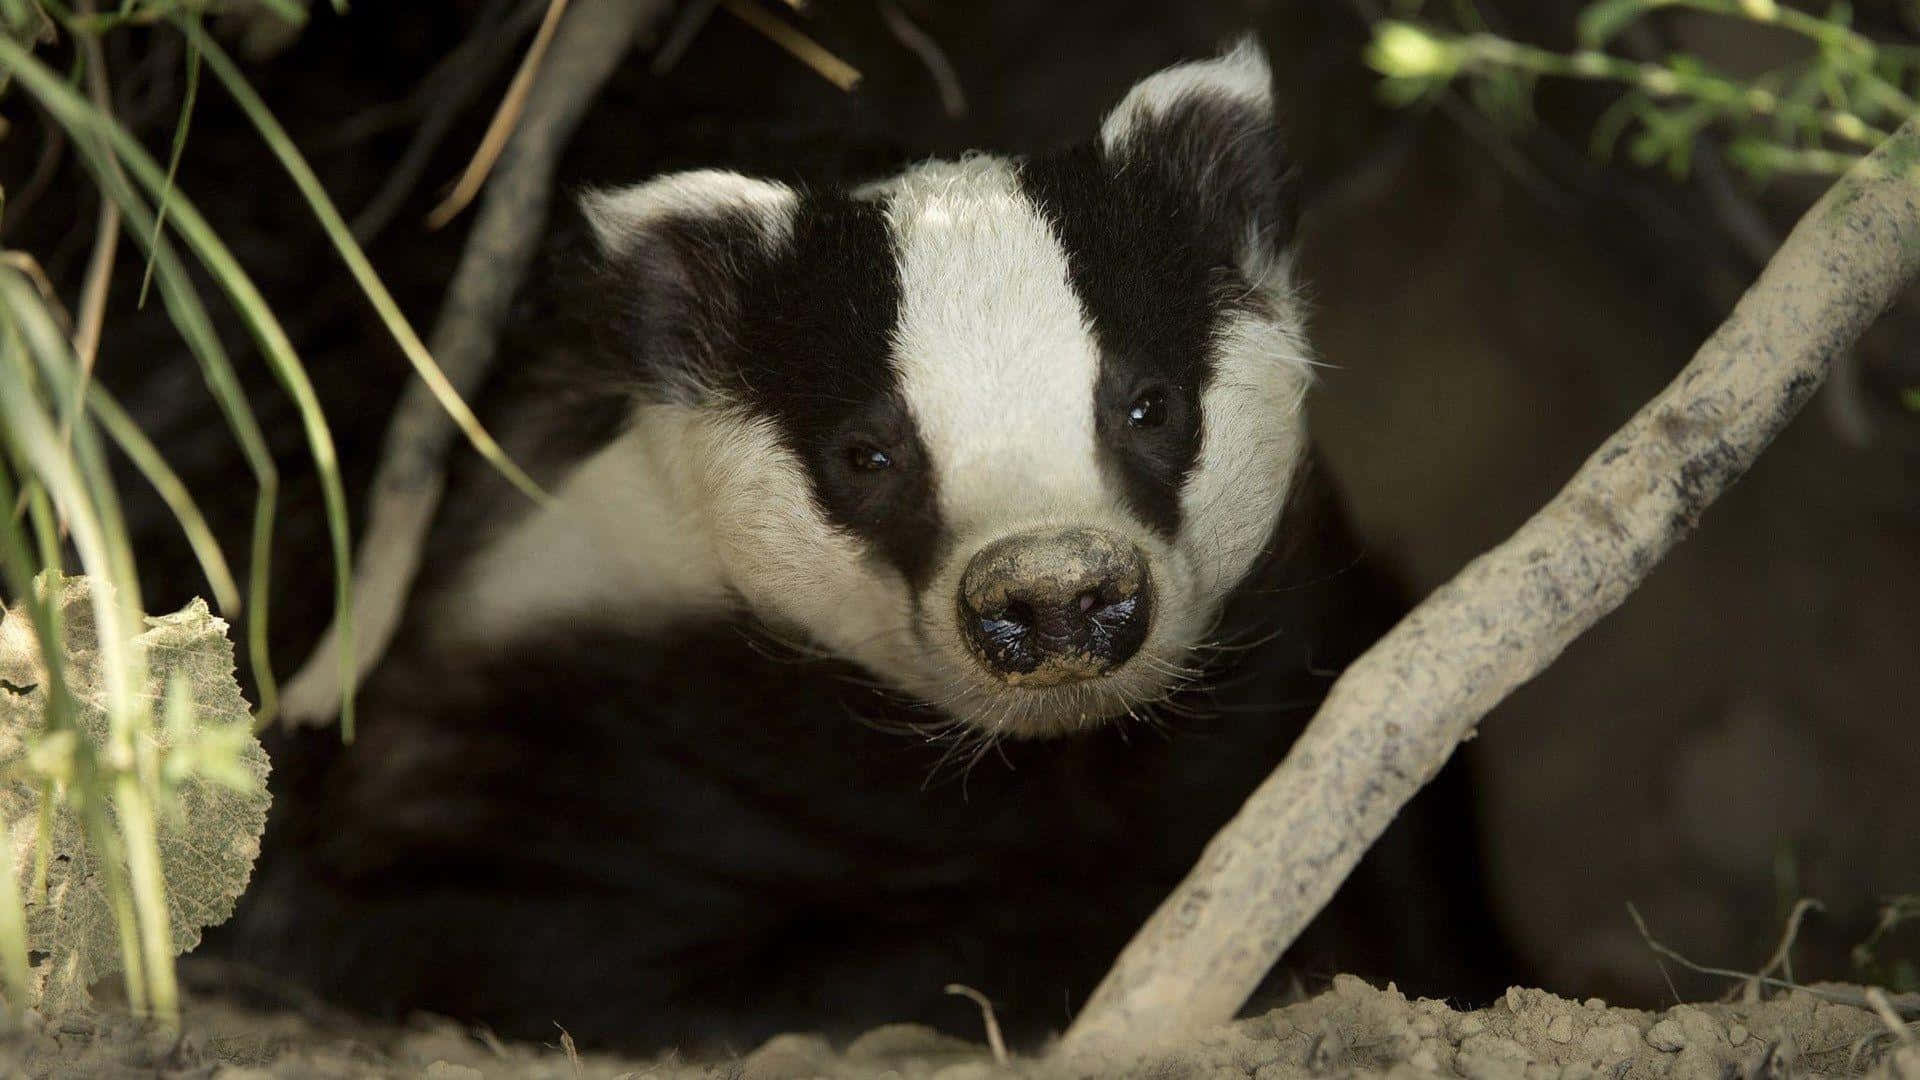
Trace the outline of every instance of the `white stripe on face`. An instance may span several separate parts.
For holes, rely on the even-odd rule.
[[[1035,521],[1094,511],[1106,517],[1114,500],[1105,483],[1096,453],[1093,400],[1100,355],[1079,299],[1069,283],[1067,256],[1039,211],[1022,192],[1012,163],[984,155],[952,163],[930,163],[909,171],[885,189],[899,263],[901,297],[894,356],[902,390],[934,467],[942,515],[958,536],[971,536],[997,522]]]
[[[1303,401],[1312,381],[1308,349],[1294,299],[1277,288],[1270,293],[1281,316],[1272,320],[1243,313],[1228,317],[1214,333],[1213,374],[1202,396],[1203,420],[1202,446],[1181,493],[1182,521],[1177,547],[1191,558],[1199,594],[1195,603],[1217,604],[1240,582],[1272,540],[1273,529],[1307,446]]]

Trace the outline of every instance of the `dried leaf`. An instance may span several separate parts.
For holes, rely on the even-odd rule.
[[[157,825],[172,941],[176,953],[198,945],[202,929],[230,918],[257,857],[268,805],[266,754],[252,734],[252,714],[233,677],[234,659],[226,623],[197,598],[176,614],[146,618],[147,629],[133,643],[146,657],[148,712],[136,756],[151,755],[168,781]],[[88,986],[119,969],[122,956],[99,855],[87,843],[75,802],[81,791],[60,785],[54,801],[46,894],[25,896],[32,979],[43,1010],[55,1013],[86,1006]],[[48,684],[38,645],[23,607],[0,614],[0,679],[29,691],[0,693],[0,809],[18,882],[32,882],[44,781],[59,768],[43,734]],[[47,574],[36,581],[38,591],[61,616],[67,679],[79,734],[105,757],[109,728],[105,674],[99,666],[98,633],[86,578]],[[102,791],[108,820],[118,826],[112,798]]]

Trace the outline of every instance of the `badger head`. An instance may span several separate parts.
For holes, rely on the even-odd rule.
[[[1018,737],[1061,733],[1124,714],[1173,690],[1229,594],[1267,550],[1305,444],[1302,404],[1310,369],[1288,271],[1294,216],[1264,58],[1250,41],[1215,59],[1166,69],[1135,86],[1087,143],[1030,160],[983,156],[922,164],[854,192],[808,191],[724,171],[687,172],[585,198],[604,264],[603,355],[640,388],[623,478],[601,475],[601,489],[637,483],[655,520],[646,534],[673,552],[666,569],[686,603],[734,604],[865,668],[901,692],[979,730]]]

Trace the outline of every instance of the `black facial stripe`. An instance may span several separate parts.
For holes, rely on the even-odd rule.
[[[748,405],[775,421],[789,447],[805,465],[817,500],[830,520],[872,543],[918,590],[934,573],[943,540],[931,465],[900,391],[889,355],[900,304],[900,285],[891,236],[879,207],[837,193],[803,198],[795,218],[791,243],[782,255],[746,272],[738,286],[737,322],[726,350],[726,369]],[[885,469],[856,467],[870,456],[849,452],[864,446],[883,450],[889,463]]]
[[[1198,455],[1202,432],[1200,395],[1212,373],[1211,340],[1236,274],[1232,248],[1207,233],[1193,192],[1179,190],[1164,172],[1106,161],[1091,144],[1026,162],[1021,173],[1025,191],[1045,212],[1068,257],[1070,281],[1088,313],[1102,357],[1094,402],[1101,463],[1140,520],[1171,538],[1181,525],[1180,490]],[[1147,432],[1127,425],[1129,404],[1144,389],[1160,389],[1168,410],[1163,423]]]

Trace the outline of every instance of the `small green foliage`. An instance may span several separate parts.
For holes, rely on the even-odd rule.
[[[1900,400],[1903,406],[1910,411],[1920,414],[1920,386],[1912,386],[1902,389],[1900,396]]]
[[[1623,95],[1595,127],[1595,152],[1609,155],[1622,145],[1633,162],[1685,175],[1704,136],[1719,135],[1728,159],[1760,182],[1780,173],[1839,173],[1879,145],[1892,130],[1920,111],[1920,49],[1875,40],[1852,30],[1850,8],[1838,3],[1820,17],[1767,0],[1594,0],[1577,18],[1578,51],[1559,53],[1508,40],[1484,30],[1478,17],[1453,16],[1453,26],[1398,18],[1378,22],[1367,60],[1383,77],[1381,96],[1394,104],[1409,104],[1442,92],[1456,79],[1467,80],[1467,97],[1503,127],[1528,121],[1533,82],[1543,76],[1605,82],[1620,86]],[[1718,71],[1698,57],[1681,54],[1650,61],[1610,52],[1636,22],[1661,9],[1682,9],[1766,25],[1803,39],[1802,58],[1751,78]],[[1398,4],[1396,14],[1418,16],[1425,4]]]
[[[225,624],[197,599],[175,615],[146,618],[146,630],[132,643],[147,661],[147,696],[158,703],[157,713],[128,745],[116,745],[110,723],[99,627],[94,621],[89,580],[46,574],[36,582],[39,599],[54,611],[63,630],[65,683],[73,707],[72,729],[46,733],[50,678],[24,607],[0,616],[0,677],[16,689],[0,695],[0,824],[5,824],[12,879],[30,883],[25,899],[27,945],[37,956],[28,980],[32,1003],[53,1013],[86,1006],[88,985],[121,967],[118,915],[86,818],[97,811],[118,831],[127,826],[116,780],[147,782],[160,792],[156,833],[172,950],[180,953],[197,945],[203,927],[225,921],[249,878],[265,822],[267,760],[252,731],[252,715],[233,678],[234,659]]]

